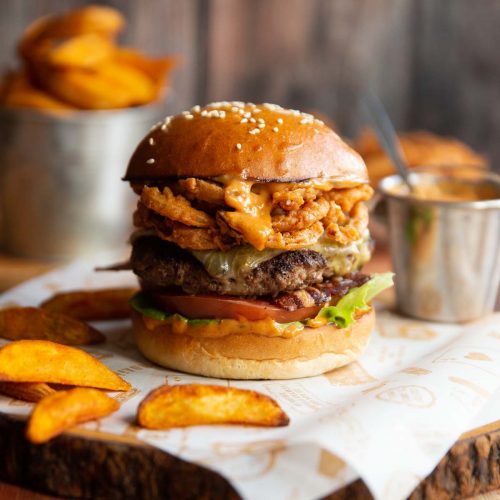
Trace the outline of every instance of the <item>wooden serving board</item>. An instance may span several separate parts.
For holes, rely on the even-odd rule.
[[[193,499],[238,499],[238,495],[228,481],[218,474],[200,466],[182,460],[167,453],[143,443],[135,438],[79,429],[68,432],[43,445],[32,445],[24,439],[24,420],[0,414],[0,480],[20,485],[26,488],[54,495],[76,498]],[[445,498],[465,498],[500,488],[500,420],[464,434],[427,478],[419,485],[410,498],[414,500]],[[328,496],[328,500],[368,499],[372,498],[366,486],[360,479],[346,487]]]

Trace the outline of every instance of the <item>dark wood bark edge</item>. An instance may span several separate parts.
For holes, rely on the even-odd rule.
[[[442,459],[430,475],[425,478],[413,492],[410,496],[409,500],[463,499],[495,490],[500,489],[500,427],[493,430],[489,429],[459,440]],[[366,486],[361,480],[357,480],[346,487],[328,496],[323,500],[367,500],[373,498]]]
[[[149,446],[104,440],[89,439],[70,434],[64,434],[43,445],[32,445],[24,439],[25,422],[0,414],[0,480],[20,485],[29,489],[72,498],[143,499],[239,499],[236,491],[223,477],[207,469],[187,462]]]
[[[38,446],[28,443],[24,437],[24,421],[0,414],[0,480],[20,485],[35,490],[67,497],[80,498],[217,499],[235,499],[239,498],[232,486],[221,476],[207,469],[187,462],[149,446],[137,443],[92,439],[72,434],[65,434],[46,444]],[[433,500],[437,498],[464,498],[500,488],[500,427],[459,440],[434,470],[412,493],[411,500]],[[325,498],[329,500],[372,499],[367,487],[359,480]]]

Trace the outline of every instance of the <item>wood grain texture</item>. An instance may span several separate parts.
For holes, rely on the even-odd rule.
[[[207,469],[191,464],[131,438],[121,437],[117,439],[104,434],[100,439],[95,433],[87,431],[74,431],[66,433],[43,445],[33,445],[24,440],[24,421],[0,414],[0,480],[21,485],[32,490],[74,498],[91,498],[206,499],[231,500],[239,498],[232,486],[221,476]],[[466,498],[500,488],[500,428],[482,434],[458,441],[430,475],[424,480],[410,496],[410,500],[433,500],[437,498]],[[372,498],[365,484],[359,480],[325,498],[329,500],[363,500]]]
[[[411,16],[412,4],[410,0],[341,0],[337,1],[321,0],[310,2],[302,0],[258,0],[251,2],[243,0],[213,0],[210,4],[209,31],[209,58],[207,82],[209,100],[238,99],[259,102],[276,102],[290,107],[321,111],[340,123],[343,133],[352,133],[360,127],[361,116],[358,111],[358,92],[368,87],[374,88],[384,99],[396,123],[402,127],[405,120],[412,61]],[[391,78],[387,78],[389,64]]]
[[[490,156],[493,166],[500,170],[500,143],[496,138],[500,132],[500,59],[496,56],[500,41],[500,3],[495,0],[315,0],[142,0],[109,0],[100,2],[120,8],[128,18],[128,27],[121,40],[155,54],[168,53],[181,54],[183,62],[175,73],[169,111],[176,112],[197,103],[223,99],[276,102],[286,106],[319,111],[332,118],[346,135],[353,135],[364,121],[358,110],[359,91],[369,86],[382,97],[397,127],[404,130],[422,128],[445,134],[454,135]],[[25,27],[40,15],[65,10],[84,4],[85,0],[3,0],[0,4],[0,67],[4,69],[14,63],[16,42]]]
[[[53,500],[57,498],[53,496],[49,496],[31,491],[20,487],[5,483],[0,483],[0,499],[3,500]]]
[[[500,130],[500,92],[498,83],[500,78],[500,61],[498,57],[498,48],[500,44],[500,3],[495,0],[480,0],[474,3],[463,0],[422,0],[416,4],[415,14],[416,22],[416,35],[414,68],[413,95],[409,121],[415,127],[427,127],[439,133],[456,136],[478,147],[492,159],[494,168],[500,171],[500,145],[497,137]]]

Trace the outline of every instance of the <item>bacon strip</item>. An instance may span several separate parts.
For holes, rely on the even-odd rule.
[[[319,284],[314,287],[307,287],[306,289],[281,293],[273,300],[273,304],[289,311],[294,311],[298,309],[306,307],[326,305],[328,303],[335,303],[348,293],[351,288],[355,288],[360,286],[367,282],[370,278],[369,276],[356,271],[343,277],[337,277],[333,278],[329,281]]]

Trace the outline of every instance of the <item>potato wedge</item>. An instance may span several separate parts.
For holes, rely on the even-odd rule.
[[[0,382],[0,394],[3,394],[13,398],[30,402],[38,402],[46,396],[50,395],[56,392],[56,389],[43,382]]]
[[[120,319],[130,317],[130,307],[128,303],[130,299],[137,291],[137,289],[131,288],[100,289],[99,290],[63,292],[55,295],[44,302],[40,306],[43,310],[51,312],[64,314],[73,318],[85,321]]]
[[[38,68],[37,73],[37,79],[41,86],[59,99],[81,109],[111,109],[138,105],[153,101],[156,97],[156,89],[152,80],[147,75],[132,67],[110,61],[91,69],[73,68],[56,69]]]
[[[23,71],[17,73],[8,75],[2,87],[1,96],[0,100],[2,105],[9,108],[31,108],[56,111],[72,111],[74,108],[56,99],[50,95],[32,85]]]
[[[157,94],[155,85],[151,78],[142,71],[132,66],[118,62],[113,60],[100,65],[95,69],[97,76],[104,78],[113,83],[117,87],[127,91],[130,97],[130,105],[144,104],[154,100]]]
[[[149,76],[155,83],[158,90],[160,90],[165,84],[168,73],[177,65],[179,61],[177,57],[170,57],[152,58],[145,55],[140,51],[128,48],[118,48],[115,53],[114,57],[116,61],[134,67]]]
[[[36,444],[45,442],[78,424],[106,416],[119,409],[119,403],[100,390],[87,388],[75,388],[65,391],[60,391],[46,397],[35,406],[27,425],[26,436],[29,441]]]
[[[77,108],[84,109],[109,109],[120,108],[129,106],[132,101],[129,90],[116,86],[114,82],[102,77],[92,70],[87,70],[78,68],[66,69],[53,69],[49,70],[41,68],[37,72],[37,78],[41,86],[47,91],[61,100],[68,103]]]
[[[45,16],[34,21],[25,31],[20,41],[18,49],[21,55],[26,59],[33,59],[33,52],[37,51],[41,41],[46,40],[52,41],[58,39],[72,37],[90,33],[98,34],[112,39],[125,26],[125,20],[122,14],[116,10],[108,7],[95,5],[80,8],[59,16]]]
[[[254,391],[242,389],[212,385],[192,384],[184,385],[162,386],[150,392],[140,404],[137,413],[137,422],[139,426],[149,429],[168,429],[174,427],[184,427],[197,425],[220,424],[245,424],[259,426],[286,426],[289,422],[289,418],[272,398]]]
[[[99,361],[84,351],[76,348],[44,340],[22,340],[12,342],[0,348],[0,381],[13,382],[41,382],[98,388],[116,391],[126,391],[131,388],[130,384]]]
[[[32,64],[46,61],[48,53],[62,40],[88,34],[95,34],[112,41],[125,24],[125,19],[119,11],[108,7],[95,5],[76,9],[60,16],[45,16],[34,21],[25,31],[18,46],[19,53],[26,61]]]
[[[10,340],[21,340],[25,339],[38,340],[48,340],[68,345],[85,345],[103,342],[105,339],[104,335],[94,328],[78,320],[65,315],[33,307],[14,307],[0,310],[0,337]]]
[[[108,60],[112,57],[115,47],[111,40],[96,33],[88,33],[64,40],[59,43],[54,45],[46,54],[46,62],[54,66],[65,67],[91,68]]]

